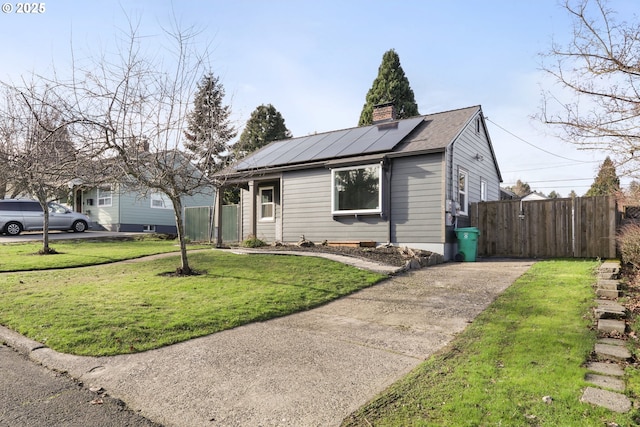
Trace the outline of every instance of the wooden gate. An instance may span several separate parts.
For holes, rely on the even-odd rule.
[[[499,256],[537,258],[575,257],[580,258],[616,258],[616,231],[619,219],[614,196],[590,197],[527,201],[515,200],[477,203],[472,204],[470,212],[471,225],[479,228],[478,256]]]

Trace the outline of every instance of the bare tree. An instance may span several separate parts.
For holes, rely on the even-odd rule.
[[[3,140],[3,159],[9,167],[3,174],[5,185],[13,197],[20,195],[27,195],[38,200],[43,211],[43,245],[39,253],[44,254],[56,253],[49,245],[49,202],[66,197],[69,190],[69,182],[77,176],[76,172],[79,153],[74,146],[67,126],[54,106],[59,104],[53,91],[47,86],[40,87],[32,83],[21,87],[6,87],[5,95],[0,110],[0,130]]]
[[[117,56],[98,58],[88,65],[76,64],[73,79],[57,83],[73,94],[65,108],[70,114],[68,121],[81,124],[86,133],[84,138],[102,147],[101,154],[104,163],[109,165],[109,174],[114,181],[125,183],[128,190],[136,190],[142,194],[163,193],[172,204],[180,245],[181,265],[176,272],[186,275],[193,273],[188,261],[184,234],[183,197],[200,193],[213,194],[212,186],[208,177],[194,166],[196,161],[202,170],[211,169],[207,159],[215,160],[215,144],[201,146],[197,156],[183,150],[183,140],[192,99],[197,90],[198,79],[208,70],[207,56],[198,52],[195,30],[172,30],[164,33],[165,38],[143,37],[133,24],[129,32],[122,41]],[[158,46],[168,46],[163,52],[168,56],[158,55]]]
[[[15,135],[18,130],[17,121],[9,107],[13,106],[12,93],[8,87],[2,87],[3,91],[0,100],[0,199],[5,198],[10,185],[10,174],[12,170],[10,162],[10,158],[13,150],[12,145],[15,139]]]
[[[573,31],[571,41],[565,45],[553,43],[550,51],[544,55],[545,63],[542,68],[555,78],[562,88],[570,91],[572,102],[563,102],[557,94],[545,93],[541,117],[546,122],[560,127],[564,138],[581,148],[605,151],[615,159],[622,172],[633,175],[640,171],[637,156],[640,148],[640,23],[620,21],[614,11],[608,8],[606,0],[565,0],[564,7],[573,20]]]

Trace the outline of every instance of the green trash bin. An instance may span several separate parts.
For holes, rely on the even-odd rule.
[[[456,236],[458,240],[458,254],[461,255],[462,261],[467,262],[475,262],[477,253],[477,242],[480,232],[478,228],[474,227],[456,228]],[[455,257],[459,259],[459,256]]]

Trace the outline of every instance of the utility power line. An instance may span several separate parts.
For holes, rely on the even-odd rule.
[[[491,123],[503,131],[524,143],[532,147],[555,157],[574,162],[581,163],[600,163],[597,161],[587,161],[568,158],[552,152],[535,145],[527,141],[523,138],[506,129],[500,125],[491,120],[487,117],[484,119]]]

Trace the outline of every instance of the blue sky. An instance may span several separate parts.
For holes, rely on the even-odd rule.
[[[567,41],[571,34],[570,20],[556,0],[413,0],[397,1],[365,0],[311,1],[185,0],[172,2],[161,0],[135,0],[120,3],[106,0],[78,1],[45,1],[45,13],[37,14],[0,13],[0,36],[3,43],[0,53],[0,80],[15,81],[31,73],[68,72],[72,47],[76,55],[99,56],[101,51],[114,51],[114,40],[128,28],[127,16],[140,21],[143,34],[157,35],[175,19],[182,27],[193,26],[201,30],[199,39],[210,44],[212,71],[221,78],[237,125],[242,126],[257,105],[271,103],[281,112],[294,136],[356,126],[367,92],[376,76],[384,52],[393,48],[399,53],[402,66],[414,92],[421,114],[479,105],[489,119],[489,130],[506,186],[520,178],[545,194],[554,189],[565,197],[573,188],[580,196],[587,190],[606,154],[582,151],[554,136],[554,130],[531,118],[539,110],[542,89],[558,90],[541,70],[539,53],[548,49],[552,40]],[[629,19],[640,11],[635,0],[614,0],[609,5],[622,16]]]

